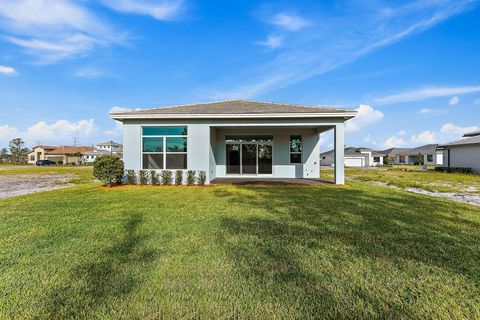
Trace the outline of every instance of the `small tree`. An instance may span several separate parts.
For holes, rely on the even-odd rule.
[[[150,181],[152,185],[157,185],[159,184],[159,180],[158,173],[154,170],[150,170]]]
[[[177,170],[175,174],[175,185],[182,185],[183,183],[183,171],[181,170]]]
[[[7,148],[2,148],[0,151],[0,163],[8,163],[10,159],[10,154],[9,156]]]
[[[29,149],[24,147],[24,141],[20,138],[15,138],[9,142],[9,146],[11,157],[11,162],[14,164],[22,164],[27,163],[27,157]]]
[[[203,185],[201,186],[205,185],[206,181],[206,172],[204,171],[200,171],[198,175],[198,185]]]
[[[137,180],[136,174],[135,170],[131,169],[127,170],[126,169],[127,183],[131,185],[135,185]]]
[[[161,184],[164,185],[171,185],[172,183],[172,171],[168,170],[162,170],[160,175],[161,177]]]
[[[139,182],[141,185],[145,185],[148,184],[148,180],[147,171],[142,169],[142,170],[139,171]]]
[[[418,165],[423,165],[424,161],[424,158],[422,154],[420,153],[418,153],[415,157],[415,164]]]
[[[119,158],[115,156],[105,155],[96,158],[93,163],[93,175],[98,179],[104,183],[105,185],[110,187],[121,183],[122,181],[124,170],[124,166],[123,161]]]
[[[187,185],[193,185],[195,184],[195,180],[196,172],[193,170],[188,170],[187,173]]]

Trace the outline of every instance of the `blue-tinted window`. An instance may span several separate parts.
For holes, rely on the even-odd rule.
[[[166,152],[187,152],[187,138],[179,137],[167,137],[166,140],[167,148]]]
[[[143,152],[163,152],[163,137],[146,137],[148,138],[143,138]]]
[[[170,127],[164,126],[166,127],[143,127],[143,135],[151,135],[149,136],[156,135],[187,135],[187,127]]]

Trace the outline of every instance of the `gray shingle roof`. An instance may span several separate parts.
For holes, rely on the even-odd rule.
[[[377,151],[378,154],[386,156],[386,155],[391,156],[393,156],[398,155],[398,154],[407,152],[411,150],[411,148],[392,148],[384,150],[380,151]]]
[[[480,136],[480,130],[476,130],[478,131],[469,132],[463,135],[463,137],[469,137]]]
[[[420,146],[416,148],[410,149],[406,151],[400,152],[399,155],[415,155],[419,153],[422,154],[430,154],[435,153],[436,150],[438,146],[438,144],[427,144],[429,145]]]
[[[478,136],[474,136],[466,138],[456,141],[439,146],[440,147],[444,147],[462,145],[467,145],[476,144],[480,144],[480,135],[476,135]]]
[[[107,142],[99,143],[96,145],[109,146],[122,146],[122,144],[117,143],[113,141],[109,141]]]
[[[344,150],[344,155],[347,156],[364,156],[366,155],[360,152],[365,151],[367,152],[369,151],[373,152],[371,153],[376,152],[369,148],[365,148],[347,147]],[[320,154],[322,155],[321,156],[329,155],[333,155],[334,154],[334,150],[333,149]]]
[[[224,101],[184,105],[147,109],[137,110],[126,112],[112,112],[111,115],[114,118],[119,115],[139,116],[148,114],[149,115],[228,115],[271,114],[291,114],[293,113],[298,114],[307,113],[311,114],[344,113],[355,113],[355,111],[350,109],[327,107],[318,107],[293,104],[265,102],[242,100],[231,100]]]

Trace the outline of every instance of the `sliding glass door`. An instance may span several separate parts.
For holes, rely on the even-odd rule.
[[[271,175],[273,172],[273,137],[269,136],[235,136],[235,139],[226,139],[226,173],[233,175]]]

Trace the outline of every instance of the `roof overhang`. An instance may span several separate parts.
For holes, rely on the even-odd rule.
[[[110,117],[115,120],[122,121],[126,119],[274,119],[297,118],[343,118],[346,120],[353,118],[357,115],[357,111],[352,111],[348,112],[317,113],[278,113],[246,114],[160,114],[148,113],[140,114],[118,113],[110,113]]]

